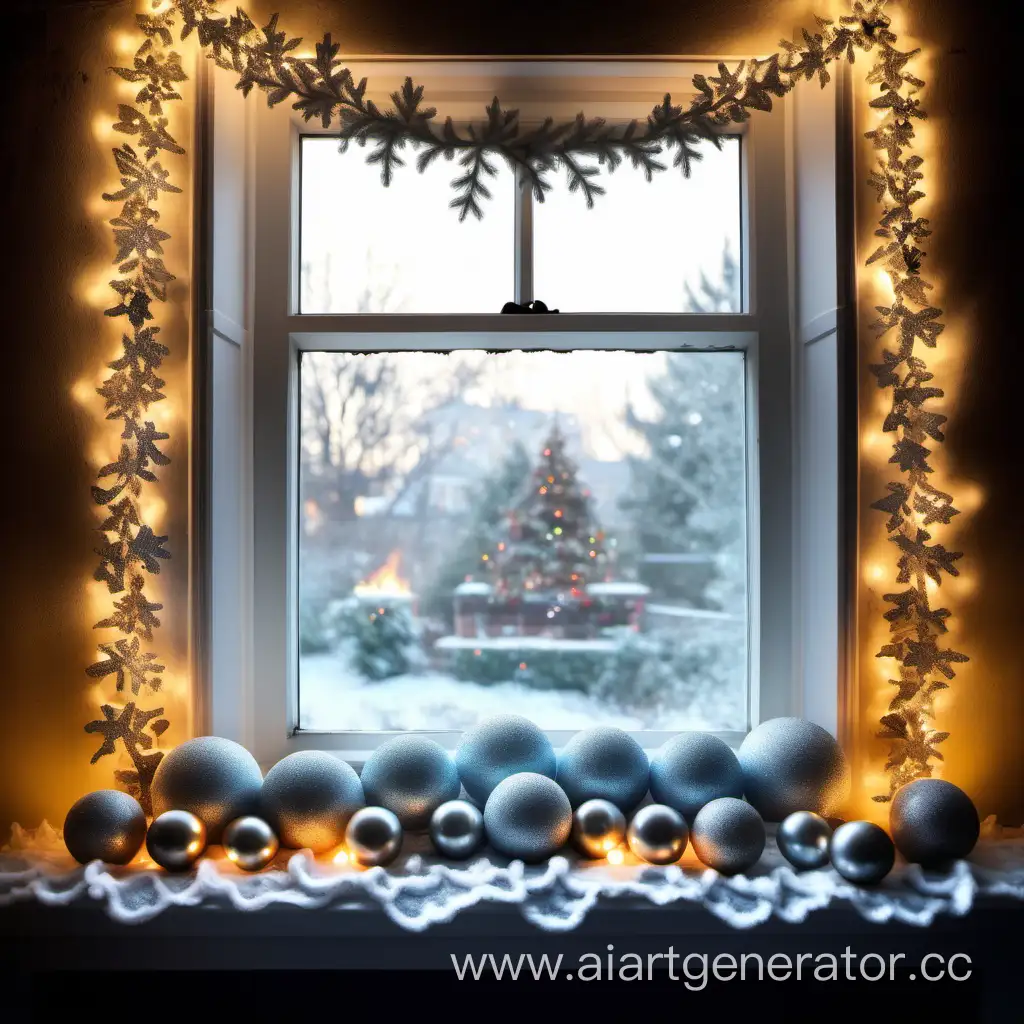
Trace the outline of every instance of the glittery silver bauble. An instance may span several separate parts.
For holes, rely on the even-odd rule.
[[[208,843],[219,843],[224,827],[236,817],[259,812],[262,774],[254,757],[240,744],[220,737],[204,736],[186,741],[165,755],[156,770],[151,791],[153,812],[156,817],[172,809],[186,810],[196,815],[206,826]]]
[[[355,770],[345,761],[326,752],[307,750],[288,755],[271,768],[263,782],[261,801],[262,812],[284,846],[291,848],[307,848],[318,854],[342,843],[348,819],[364,804],[362,784]]]
[[[663,804],[649,804],[640,808],[629,823],[627,834],[629,848],[637,857],[651,864],[663,865],[672,863],[681,857],[687,845],[689,831],[684,818],[676,809]]]
[[[259,817],[249,815],[235,819],[226,826],[223,833],[222,842],[226,855],[235,865],[246,871],[257,871],[268,865],[278,852],[279,844],[278,837],[268,823]]]
[[[833,833],[829,846],[829,854],[833,866],[842,877],[857,884],[870,885],[880,882],[892,869],[895,858],[895,848],[892,841],[883,829],[869,821],[854,821],[842,824]]]
[[[566,795],[554,780],[536,773],[518,773],[507,778],[495,787],[486,803],[484,811],[485,828],[491,843],[501,854],[526,861],[536,861],[546,858],[563,846],[569,837],[572,825],[572,808]]]
[[[750,732],[741,743],[738,756],[743,775],[745,796],[766,821],[778,822],[795,811],[810,810],[827,817],[833,816],[841,807],[850,792],[850,771],[845,755],[837,742],[826,730],[815,724],[798,718],[775,718],[762,723]]]
[[[745,871],[756,864],[762,854],[766,840],[766,832],[763,820],[754,807],[742,800],[728,797],[710,801],[695,816],[691,830],[691,842],[696,855],[702,863],[724,874],[734,874]]]
[[[890,829],[895,846],[906,860],[931,868],[943,867],[955,860],[967,857],[974,848],[980,833],[979,817],[973,802],[960,788],[949,782],[937,779],[920,779],[903,786],[895,795],[890,808]]]
[[[111,864],[127,864],[140,850],[146,834],[146,817],[139,803],[128,794],[117,790],[100,790],[85,795],[72,805],[64,821],[63,839],[71,855],[82,864],[98,859]]]
[[[427,829],[432,813],[443,803],[458,798],[461,788],[458,773],[451,757],[439,744],[427,738],[414,735],[402,735],[389,740],[373,751],[364,764],[361,779],[366,803],[388,808],[397,816],[404,829],[414,831]]]
[[[684,732],[665,742],[650,763],[650,788],[652,797],[658,802],[674,808],[691,821],[698,811],[711,800],[723,797],[741,798],[743,794],[743,777],[736,754],[724,741],[708,733]]]
[[[531,772],[551,777],[555,777],[556,761],[554,750],[546,734],[536,725],[522,716],[509,714],[490,717],[463,735],[455,755],[456,766],[463,785],[471,798],[482,805],[499,782],[513,774]]]
[[[146,836],[147,853],[154,862],[168,871],[187,870],[201,856],[207,846],[207,831],[202,821],[191,812],[179,810],[170,810],[163,813],[153,820]]]
[[[403,830],[398,817],[385,807],[371,806],[356,811],[348,822],[345,834],[345,843],[353,859],[362,866],[383,866],[393,861],[401,849],[403,838]]]
[[[810,811],[799,811],[787,816],[779,826],[776,837],[779,850],[790,863],[799,870],[808,870],[821,868],[827,865],[829,860],[828,846],[832,833],[831,827],[823,817]]]
[[[610,801],[602,799],[592,799],[581,804],[573,814],[571,835],[573,844],[582,855],[592,858],[606,857],[609,852],[622,844],[626,837],[626,820],[622,812]]]
[[[628,815],[641,801],[647,792],[649,780],[649,764],[646,754],[635,739],[620,729],[612,727],[597,727],[574,734],[558,757],[556,780],[565,792],[574,808],[591,799],[607,799]]]
[[[452,800],[443,804],[435,810],[431,818],[429,831],[434,846],[441,855],[458,860],[465,859],[471,856],[484,844],[484,822],[481,810],[466,800]]]

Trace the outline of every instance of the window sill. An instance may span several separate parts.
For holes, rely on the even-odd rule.
[[[173,877],[140,862],[127,868],[75,867],[63,851],[19,850],[0,853],[0,940],[21,937],[42,943],[79,940],[81,952],[70,951],[76,965],[94,954],[81,939],[103,937],[138,945],[141,937],[169,943],[184,936],[236,940],[268,957],[285,937],[297,939],[319,966],[396,966],[396,955],[413,958],[401,966],[450,967],[449,955],[463,941],[471,945],[489,937],[522,940],[533,950],[593,945],[595,935],[625,936],[656,951],[682,936],[759,936],[803,933],[815,935],[864,934],[882,923],[905,934],[980,927],[980,921],[1019,920],[1024,909],[1024,836],[982,840],[970,861],[959,861],[948,875],[927,875],[915,866],[900,864],[883,884],[873,889],[850,886],[829,869],[797,874],[781,858],[772,839],[753,874],[729,879],[702,868],[689,851],[679,866],[655,868],[635,863],[614,867],[559,856],[544,864],[526,867],[488,854],[460,866],[429,856],[426,837],[409,837],[401,860],[390,868],[362,871],[287,850],[269,871],[246,876],[212,851],[195,872]],[[231,967],[233,954],[216,942],[215,960]],[[172,962],[179,967],[194,955],[177,944]],[[320,941],[329,940],[334,962],[321,963]],[[438,927],[445,942],[431,942]],[[196,965],[207,965],[208,952]]]

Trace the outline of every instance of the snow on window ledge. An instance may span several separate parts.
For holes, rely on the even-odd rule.
[[[94,903],[116,921],[127,924],[148,921],[171,907],[206,907],[251,912],[270,907],[380,909],[392,922],[413,933],[452,921],[462,911],[494,905],[515,905],[526,921],[547,932],[571,932],[602,902],[627,900],[634,906],[703,908],[735,929],[751,928],[772,918],[799,924],[816,910],[845,905],[870,922],[928,926],[938,915],[964,916],[982,895],[1024,901],[1024,830],[1002,829],[989,818],[971,860],[957,862],[947,874],[927,873],[915,865],[900,864],[880,886],[865,889],[846,882],[831,869],[797,873],[781,858],[772,837],[754,874],[727,878],[686,858],[680,865],[653,867],[636,863],[613,866],[559,855],[540,865],[528,866],[489,854],[459,866],[431,855],[426,837],[409,835],[401,859],[390,867],[362,870],[313,857],[308,851],[283,851],[270,869],[251,875],[243,874],[213,848],[194,871],[173,876],[153,867],[142,855],[124,869],[96,862],[81,867],[72,862],[57,831],[45,824],[32,832],[13,826],[11,842],[0,851],[0,907],[31,900],[50,907]]]

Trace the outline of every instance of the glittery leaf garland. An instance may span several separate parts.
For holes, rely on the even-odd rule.
[[[119,278],[111,283],[120,301],[106,313],[128,318],[123,354],[100,391],[110,418],[124,420],[123,444],[117,459],[104,467],[93,497],[109,508],[97,577],[123,596],[100,626],[119,629],[131,638],[101,646],[105,658],[89,668],[90,675],[131,685],[133,694],[159,686],[157,656],[141,649],[159,623],[142,583],[168,555],[164,541],[139,519],[138,494],[166,461],[157,443],[167,439],[143,416],[150,405],[164,398],[157,370],[168,349],[157,341],[150,303],[164,300],[170,276],[161,257],[168,235],[156,226],[160,196],[177,190],[157,157],[183,152],[168,131],[163,104],[180,98],[175,86],[185,78],[179,56],[171,50],[175,30],[183,40],[195,33],[208,58],[233,75],[243,96],[258,87],[271,106],[287,101],[308,121],[336,127],[340,147],[365,146],[387,186],[411,148],[420,172],[440,157],[458,164],[451,204],[461,219],[481,216],[500,159],[514,169],[539,202],[552,187],[551,175],[559,170],[590,207],[604,191],[598,178],[627,162],[648,180],[672,166],[687,177],[703,143],[719,145],[719,132],[771,107],[803,80],[827,85],[832,64],[869,53],[872,64],[866,81],[878,91],[869,104],[883,116],[867,135],[879,156],[869,180],[882,209],[876,234],[881,241],[868,262],[887,271],[895,296],[872,326],[890,340],[873,372],[892,402],[881,429],[894,437],[890,462],[901,475],[871,507],[885,513],[887,537],[899,551],[896,590],[885,595],[891,640],[877,654],[897,661],[900,676],[879,736],[890,741],[890,793],[874,797],[886,802],[903,783],[930,774],[948,733],[934,730],[934,695],[948,686],[965,654],[939,646],[950,610],[931,607],[928,584],[956,574],[960,554],[933,540],[933,533],[958,514],[951,495],[931,484],[933,445],[943,442],[945,418],[930,406],[941,397],[918,347],[934,348],[943,329],[940,310],[929,301],[920,244],[930,233],[927,219],[914,213],[922,192],[922,158],[912,152],[915,121],[925,117],[917,95],[924,83],[909,70],[917,50],[898,50],[883,0],[858,0],[838,20],[822,19],[768,57],[718,65],[716,75],[694,75],[695,97],[684,107],[666,95],[642,123],[614,124],[581,114],[571,121],[526,127],[494,97],[481,120],[461,129],[424,102],[424,89],[408,77],[385,110],[366,97],[367,81],[355,81],[328,32],[310,57],[295,55],[302,41],[280,30],[276,13],[261,30],[241,8],[225,17],[210,0],[176,0],[166,9],[156,0],[153,13],[136,18],[145,39],[129,68],[116,69],[123,79],[142,84],[134,106],[120,105],[116,129],[136,140],[114,151],[122,188],[104,197],[125,204],[113,222]],[[147,744],[121,736],[130,751]],[[137,785],[147,785],[140,768]]]
[[[146,596],[147,581],[170,556],[165,537],[144,521],[140,500],[145,487],[159,483],[159,470],[171,462],[161,447],[169,438],[146,413],[165,397],[159,369],[169,350],[160,340],[151,305],[166,301],[166,287],[174,278],[165,265],[163,245],[171,236],[159,226],[161,198],[180,191],[160,161],[161,154],[183,155],[185,151],[168,132],[167,103],[182,99],[175,86],[186,79],[179,55],[172,50],[174,10],[135,15],[142,40],[130,66],[111,69],[122,79],[140,85],[133,104],[120,104],[113,130],[133,139],[112,150],[121,188],[102,194],[106,201],[120,205],[120,212],[110,220],[115,250],[116,277],[109,283],[115,299],[104,315],[127,320],[120,356],[108,365],[109,374],[98,389],[107,419],[122,424],[117,455],[99,470],[91,498],[107,511],[98,528],[102,538],[94,549],[99,558],[93,579],[105,584],[113,600],[112,612],[94,625],[97,630],[113,631],[115,637],[98,643],[100,658],[85,670],[98,685],[113,685],[115,699],[129,699],[121,706],[105,703],[101,707],[103,718],[87,723],[85,732],[102,734],[103,741],[91,761],[119,753],[118,743],[131,759],[133,769],[114,771],[115,780],[150,810],[150,784],[163,753],[153,747],[169,725],[162,707],[145,709],[136,702],[160,690],[164,668],[156,651],[150,650],[163,605]]]

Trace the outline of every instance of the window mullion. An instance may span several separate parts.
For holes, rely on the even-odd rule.
[[[515,223],[514,241],[515,255],[515,302],[526,303],[534,299],[533,281],[533,201],[532,190],[524,186],[521,174],[516,175]]]

